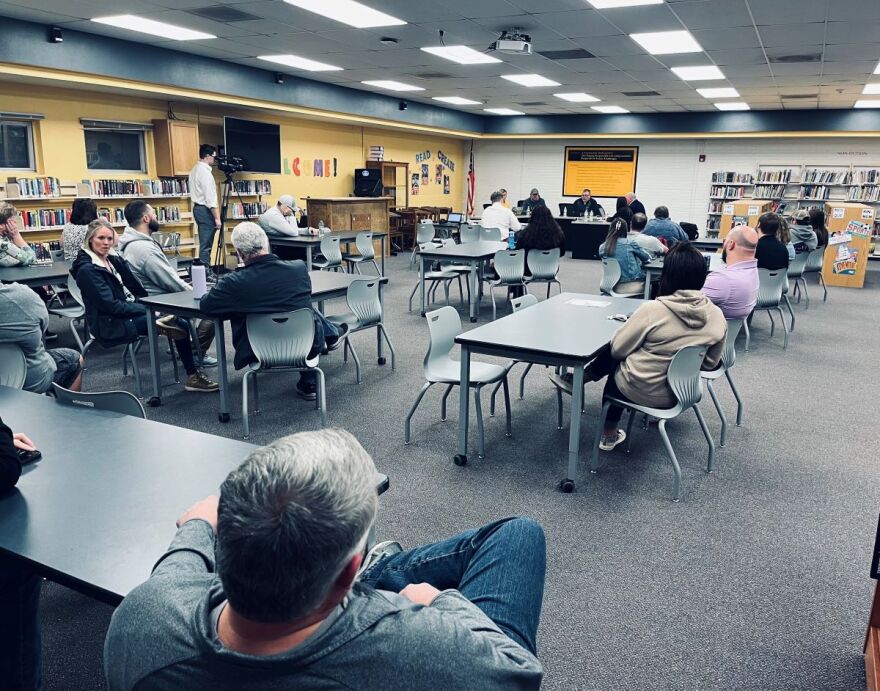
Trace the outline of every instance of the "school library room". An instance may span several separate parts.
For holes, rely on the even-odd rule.
[[[880,278],[880,3],[874,0],[107,0],[0,0],[0,690],[355,689],[880,689],[880,485],[876,443]]]

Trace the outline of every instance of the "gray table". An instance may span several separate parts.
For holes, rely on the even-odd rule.
[[[622,323],[608,319],[609,315],[620,313],[630,315],[642,304],[642,300],[573,293],[562,293],[538,304],[459,335],[455,340],[461,346],[460,407],[458,454],[453,458],[456,465],[466,465],[468,443],[470,360],[471,354],[476,353],[552,366],[572,367],[573,375],[568,464],[568,476],[560,482],[560,488],[567,492],[574,490],[579,452],[580,418],[583,405],[583,367],[606,347]],[[596,306],[589,306],[575,301],[585,301],[603,304]]]
[[[477,322],[476,306],[482,297],[482,266],[484,262],[494,257],[496,252],[507,249],[507,243],[503,242],[480,241],[435,248],[428,248],[419,251],[420,314],[425,317],[425,261],[444,261],[470,265],[470,270],[468,275],[469,297],[469,313],[471,322]]]
[[[71,266],[71,262],[63,261],[56,261],[50,264],[8,267],[0,269],[0,282],[7,283],[15,282],[34,287],[39,286],[65,282]]]
[[[194,300],[190,291],[183,291],[150,296],[139,300],[149,311],[147,322],[154,395],[146,402],[153,407],[161,405],[161,376],[159,362],[158,335],[154,322],[158,314],[170,314],[188,319],[211,319],[215,325],[215,340],[218,364],[218,377],[220,404],[218,418],[222,423],[230,420],[228,393],[227,358],[224,326],[225,318],[203,314],[200,310],[198,301]],[[319,310],[324,313],[324,300],[345,297],[349,286],[353,281],[369,277],[341,272],[321,271],[311,271],[309,275],[312,283],[312,298],[318,305]],[[384,286],[389,280],[383,276],[380,280],[380,300],[384,299]],[[378,338],[378,359],[382,360],[382,340]]]
[[[311,271],[313,267],[312,262],[314,250],[320,250],[320,236],[300,235],[295,237],[271,235],[269,239],[271,245],[305,249],[307,268]],[[349,245],[356,240],[357,235],[363,232],[373,232],[373,238],[380,240],[381,254],[380,264],[381,268],[381,276],[385,275],[386,240],[388,233],[381,231],[332,231],[329,235],[339,238],[341,244]]]
[[[656,274],[658,277],[662,270],[664,262],[664,256],[654,258],[642,266],[645,272],[645,286],[643,296],[644,299],[650,299],[651,283]],[[717,271],[725,266],[720,254],[713,252],[704,251],[700,253],[705,257],[709,257],[710,261],[709,268],[709,272]]]
[[[26,467],[16,489],[0,498],[0,552],[33,564],[42,575],[110,604],[117,605],[129,591],[148,577],[157,558],[164,553],[175,532],[175,521],[189,505],[216,491],[227,475],[257,447],[250,444],[147,420],[86,408],[63,406],[52,398],[0,386],[0,415],[13,430],[27,433],[44,455],[40,461]],[[377,488],[380,494],[388,487],[388,477],[377,473]]]
[[[691,241],[691,244],[701,251],[716,251],[722,247],[724,240],[720,238],[713,238],[699,237],[695,240]]]

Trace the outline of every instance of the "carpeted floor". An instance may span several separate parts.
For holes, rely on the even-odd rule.
[[[682,501],[670,502],[672,474],[656,431],[636,431],[631,454],[606,453],[604,470],[591,478],[583,459],[577,494],[564,495],[554,488],[565,472],[568,431],[555,430],[555,397],[543,368],[535,367],[527,379],[525,400],[513,400],[513,438],[504,437],[503,418],[487,418],[487,457],[460,468],[451,463],[456,448],[457,396],[450,397],[449,421],[439,421],[439,391],[429,393],[413,421],[413,445],[403,446],[403,419],[423,381],[421,365],[427,342],[425,320],[406,310],[406,297],[417,279],[402,255],[387,262],[391,283],[386,295],[386,323],[397,350],[397,369],[376,366],[372,332],[353,336],[364,363],[364,384],[356,385],[353,364],[344,365],[339,352],[321,361],[327,375],[330,423],[354,432],[392,482],[381,502],[379,535],[413,546],[507,515],[531,516],[544,525],[548,540],[548,570],[539,645],[547,689],[804,689],[852,689],[865,686],[861,653],[872,585],[868,573],[880,496],[876,455],[876,403],[880,389],[875,371],[880,322],[877,318],[878,273],[872,270],[865,290],[831,289],[828,303],[822,303],[820,287],[811,285],[812,307],[796,306],[797,323],[787,351],[779,333],[770,341],[766,315],[755,317],[751,353],[740,346],[734,376],[746,403],[744,427],[731,426],[727,446],[719,451],[714,474],[705,474],[705,443],[691,414],[668,426],[683,467]],[[103,689],[100,652],[112,609],[49,583],[42,604],[47,689]],[[281,435],[319,426],[317,411],[292,393],[296,375],[261,378],[261,414],[252,420],[252,442],[265,443]],[[240,373],[231,375],[233,418],[229,425],[217,422],[217,396],[185,393],[180,386],[168,386],[162,408],[148,409],[148,417],[224,436],[240,436]],[[123,379],[116,352],[89,355],[85,384],[90,391],[134,387],[131,377]],[[564,260],[560,276],[566,291],[597,292],[601,266],[596,262]],[[588,386],[582,433],[582,460],[595,430],[600,385]],[[702,406],[716,439],[720,424],[707,396]],[[717,386],[731,422],[736,406],[723,382]],[[328,303],[328,312],[343,309],[341,303]],[[484,301],[483,319],[489,318],[492,308]]]

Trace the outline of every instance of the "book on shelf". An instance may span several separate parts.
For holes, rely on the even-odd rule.
[[[367,161],[384,161],[384,147],[380,145],[371,145],[369,149]]]
[[[7,178],[6,190],[6,198],[10,200],[47,197],[57,197],[61,196],[61,184],[58,178],[45,176],[32,178],[20,177],[11,177]]]
[[[768,182],[771,183],[787,183],[791,182],[793,171],[792,169],[783,169],[785,170],[769,171],[760,171],[758,175],[757,181],[764,183]]]
[[[854,171],[853,182],[855,184],[867,184],[871,185],[880,183],[880,170],[876,169],[870,169],[866,170],[860,170]]]
[[[749,173],[742,173],[723,171],[718,171],[713,173],[712,178],[712,183],[728,183],[751,184],[754,182],[754,176]]]
[[[49,241],[47,242],[28,243],[29,245],[34,251],[36,258],[36,262],[42,264],[51,264],[54,260],[52,252],[57,252],[62,250],[60,241]]]
[[[256,217],[267,211],[269,206],[267,202],[250,202],[246,203],[232,203],[229,207],[230,219],[239,220],[243,220],[250,216],[251,218]]]
[[[754,197],[761,199],[776,199],[784,196],[784,184],[777,185],[756,185],[754,192]]]
[[[850,187],[847,199],[848,201],[863,202],[880,202],[880,186],[871,186],[867,187]]]
[[[188,178],[160,178],[158,179],[139,179],[133,180],[111,179],[98,179],[92,180],[84,179],[82,183],[88,191],[90,196],[95,198],[108,197],[149,197],[172,196],[185,196],[189,195]]]
[[[20,210],[20,216],[22,220],[22,230],[30,231],[62,226],[68,222],[72,211],[68,208],[59,208],[57,209],[42,209]]]
[[[837,185],[846,185],[851,183],[852,177],[851,171],[847,170],[813,169],[806,169],[803,174],[801,184],[819,183]]]
[[[720,186],[712,186],[710,190],[710,197],[728,199],[737,199],[746,196],[744,187]]]
[[[236,180],[234,183],[234,191],[240,194],[257,195],[271,195],[271,181],[267,180]]]
[[[826,200],[829,198],[830,188],[826,186],[812,186],[808,185],[803,187],[802,190],[801,199],[808,200]]]

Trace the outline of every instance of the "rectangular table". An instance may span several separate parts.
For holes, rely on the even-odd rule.
[[[655,275],[659,275],[662,271],[664,260],[663,256],[654,258],[642,266],[645,272],[645,286],[643,296],[644,299],[650,299],[651,283]],[[700,252],[705,257],[709,257],[710,262],[709,267],[709,272],[717,271],[721,269],[725,266],[720,254],[709,252]]]
[[[32,287],[60,283],[65,283],[71,266],[71,262],[65,261],[56,261],[50,264],[8,267],[0,269],[0,282],[7,283],[15,282]]]
[[[482,263],[493,258],[496,252],[507,249],[507,243],[503,242],[479,241],[442,247],[428,248],[419,251],[420,314],[425,317],[425,261],[443,261],[467,264],[471,267],[468,275],[469,297],[469,313],[471,322],[477,322],[476,306],[482,296]]]
[[[561,216],[554,216],[565,236],[566,242],[566,250],[573,259],[599,260],[598,248],[605,240],[607,236],[609,225],[607,221],[597,218],[590,220],[585,217]],[[520,221],[527,224],[531,217],[525,216],[518,216]]]
[[[170,314],[188,319],[211,319],[215,326],[215,340],[218,364],[218,375],[220,406],[218,417],[221,422],[228,422],[230,418],[229,411],[226,344],[223,318],[206,315],[200,311],[199,301],[194,300],[190,291],[183,291],[150,296],[139,300],[149,311],[147,322],[154,395],[146,402],[150,406],[161,406],[161,376],[159,362],[158,336],[155,323],[158,314]],[[324,301],[345,296],[349,286],[353,281],[370,277],[340,272],[322,271],[312,271],[308,273],[312,284],[312,298],[318,305],[319,310],[324,313]],[[380,280],[380,300],[383,300],[384,286],[389,280],[383,276]],[[378,357],[382,359],[382,342],[379,338]]]
[[[583,405],[583,367],[606,347],[622,323],[608,318],[612,314],[632,314],[644,301],[636,299],[572,293],[563,293],[530,307],[459,335],[455,340],[461,347],[460,394],[460,411],[457,455],[454,460],[457,465],[466,465],[468,444],[470,360],[472,354],[476,353],[552,366],[572,367],[573,371],[568,467],[568,476],[559,485],[566,491],[574,490],[579,452],[580,418]]]
[[[320,236],[300,235],[296,237],[271,235],[269,239],[271,245],[305,249],[307,268],[311,271],[313,267],[313,252],[320,249]],[[385,275],[386,240],[388,233],[381,231],[333,231],[329,234],[339,238],[341,244],[349,245],[356,240],[357,235],[362,232],[373,232],[373,238],[380,240],[381,254],[380,264],[381,270],[381,276]]]
[[[156,560],[163,554],[175,533],[175,520],[193,503],[217,490],[227,475],[257,447],[248,443],[111,412],[62,405],[52,398],[0,386],[0,416],[13,430],[27,433],[44,457],[26,468],[16,489],[0,498],[0,552],[33,564],[42,575],[112,605],[118,604],[132,588],[147,579]],[[377,473],[377,488],[380,494],[389,486],[388,477]]]

